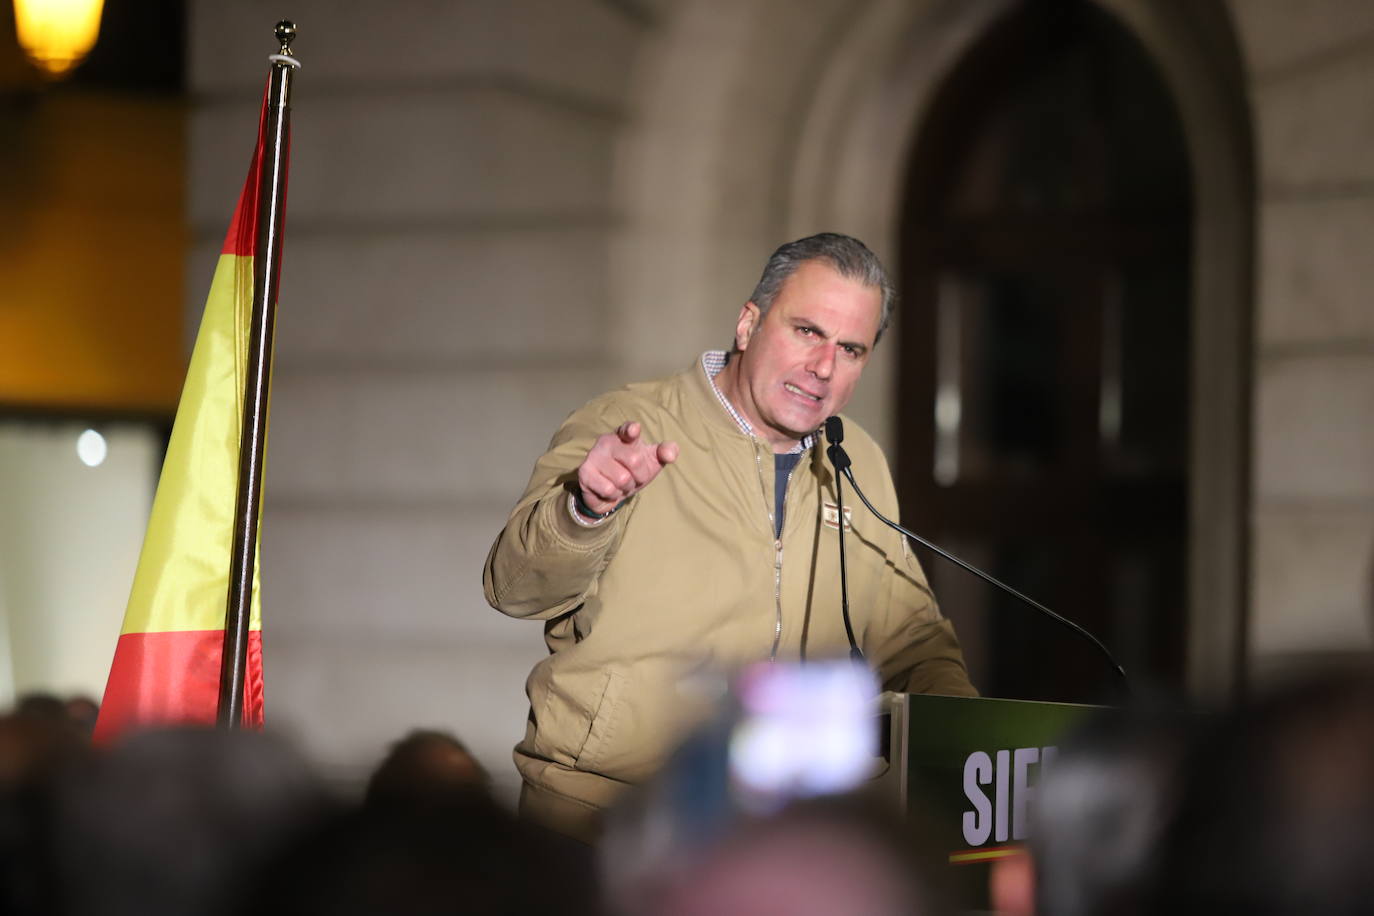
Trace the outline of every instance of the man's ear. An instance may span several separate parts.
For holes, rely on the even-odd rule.
[[[761,309],[752,301],[748,301],[742,307],[737,322],[735,341],[736,349],[741,352],[746,349],[749,341],[761,322],[762,318]]]

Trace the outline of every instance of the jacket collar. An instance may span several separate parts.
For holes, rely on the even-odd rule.
[[[719,350],[705,352],[688,371],[688,375],[694,377],[698,384],[700,399],[705,402],[702,409],[709,421],[718,421],[756,442],[763,442],[748,423],[720,390],[714,381],[732,354]],[[802,440],[793,451],[804,454],[820,441],[820,433],[819,429]]]

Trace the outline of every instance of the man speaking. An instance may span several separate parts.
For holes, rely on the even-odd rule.
[[[537,664],[526,682],[531,715],[514,757],[523,779],[521,815],[590,842],[599,831],[599,814],[628,786],[650,777],[700,714],[703,682],[752,662],[843,656],[849,647],[841,612],[838,525],[846,526],[849,593],[855,639],[887,690],[973,696],[958,643],[903,538],[872,518],[837,506],[834,475],[817,444],[823,422],[846,406],[891,316],[895,294],[878,258],[856,238],[828,233],[790,242],[774,252],[737,320],[732,352],[707,352],[679,374],[606,393],[573,413],[556,434],[487,558],[483,583],[488,602],[510,616],[544,620],[549,656]],[[884,457],[872,439],[850,420],[846,443],[866,491],[884,514],[898,516],[895,490]]]

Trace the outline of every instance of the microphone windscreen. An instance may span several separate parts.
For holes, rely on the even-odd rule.
[[[839,444],[843,442],[844,434],[842,420],[837,416],[831,416],[825,420],[824,427],[827,440],[833,444]]]

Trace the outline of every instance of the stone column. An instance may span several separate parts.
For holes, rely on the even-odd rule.
[[[1374,640],[1374,379],[1374,258],[1374,112],[1367,93],[1374,76],[1374,6],[1360,0],[1325,0],[1297,5],[1275,0],[1232,0],[1232,9],[1245,46],[1258,136],[1260,165],[1259,308],[1256,379],[1254,552],[1249,653],[1259,673],[1287,662],[1369,649]]]

